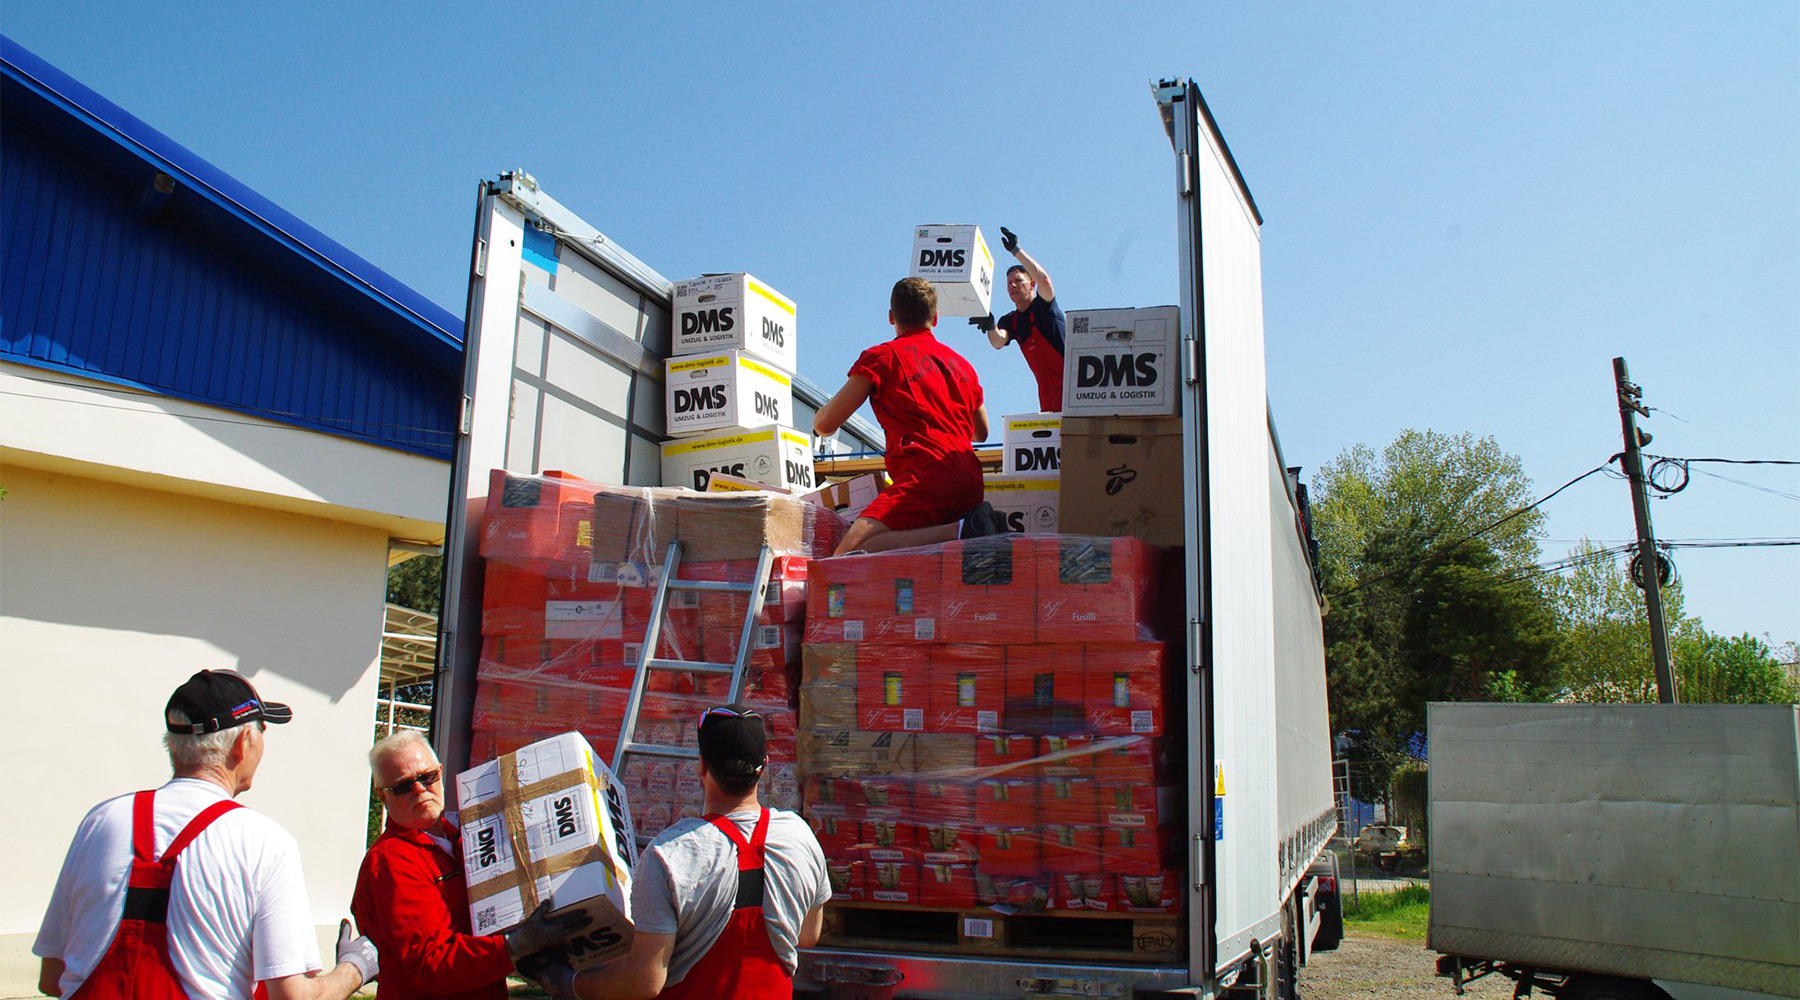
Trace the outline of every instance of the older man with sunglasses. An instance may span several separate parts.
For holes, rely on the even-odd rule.
[[[386,829],[368,850],[359,874],[351,908],[359,926],[378,947],[383,958],[377,1000],[503,1000],[507,995],[506,979],[517,959],[559,943],[590,920],[582,913],[550,917],[547,903],[508,933],[482,936],[472,934],[459,831],[446,814],[443,769],[428,742],[416,731],[399,731],[376,744],[369,753],[378,794],[388,813]]]

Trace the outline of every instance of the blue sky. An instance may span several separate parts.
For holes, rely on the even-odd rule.
[[[460,315],[477,183],[515,166],[531,171],[554,197],[669,278],[749,269],[798,301],[801,372],[833,387],[861,347],[885,335],[885,291],[905,270],[912,225],[939,220],[1013,228],[1054,277],[1065,309],[1176,302],[1172,158],[1147,86],[1153,76],[1193,76],[1200,84],[1261,207],[1271,400],[1289,461],[1312,469],[1359,441],[1378,448],[1407,428],[1491,435],[1522,459],[1542,495],[1620,450],[1610,359],[1623,354],[1653,407],[1654,454],[1800,460],[1800,6],[1791,2],[1625,3],[706,5],[540,5],[152,2],[8,3],[0,30]],[[1800,639],[1800,547],[1678,550],[1689,608],[1715,630]],[[1653,506],[1658,536],[1674,539],[1800,537],[1800,466],[1698,466],[1688,489]],[[1595,475],[1546,504],[1549,560],[1582,536],[1620,542],[1633,534],[1626,485]],[[1024,362],[947,323],[940,332],[975,362],[996,415],[1036,408]]]

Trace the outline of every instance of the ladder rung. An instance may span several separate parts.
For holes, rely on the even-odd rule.
[[[694,748],[661,745],[633,742],[624,746],[624,753],[694,760],[698,759],[698,750]]]
[[[652,658],[645,663],[647,668],[699,674],[731,674],[734,670],[734,664],[725,663],[687,661]]]
[[[668,581],[668,589],[673,590],[737,593],[748,593],[757,585],[749,583],[733,583],[718,581],[707,581],[672,579]]]

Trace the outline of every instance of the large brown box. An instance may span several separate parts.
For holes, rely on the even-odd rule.
[[[1182,418],[1085,418],[1064,416],[1062,426],[1062,468],[1060,488],[1059,533],[1134,537],[1156,544],[1178,546],[1184,543]]]

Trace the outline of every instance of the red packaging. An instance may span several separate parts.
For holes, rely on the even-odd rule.
[[[1003,725],[1008,731],[1044,734],[1079,733],[1086,728],[1084,661],[1080,646],[1039,645],[1011,650],[1007,659],[1007,676]]]
[[[849,859],[860,843],[859,822],[852,818],[829,816],[812,816],[809,821],[827,859]]]
[[[1098,822],[1101,812],[1100,788],[1090,778],[1040,779],[1038,795],[1038,811],[1044,822],[1056,822],[1072,824],[1088,824]]]
[[[943,543],[942,552],[941,612],[937,626],[938,641],[990,644],[1029,643],[1036,641],[1034,557],[1035,537],[1009,534]]]
[[[1038,739],[1032,736],[1003,734],[978,736],[975,745],[975,765],[980,772],[989,773],[991,769],[1002,768],[995,776],[1020,777],[1030,773],[1031,763],[1038,755]]]
[[[919,868],[916,861],[870,861],[867,866],[868,899],[878,902],[904,904],[917,904],[919,900]]]
[[[834,901],[861,901],[866,899],[866,863],[860,860],[837,859],[828,857],[827,864],[828,878]]]
[[[971,822],[934,820],[923,822],[918,828],[915,837],[915,843],[925,862],[950,863],[974,860],[977,855],[977,828]]]
[[[1163,870],[1155,873],[1117,876],[1117,910],[1124,912],[1176,912],[1179,905],[1179,894],[1182,890],[1183,880],[1181,872],[1174,870]]]
[[[551,563],[584,565],[591,560],[593,501],[598,485],[556,471],[546,472],[537,477],[516,476],[499,469],[491,470],[487,504],[483,520],[480,553],[485,559],[538,567]]]
[[[696,592],[671,590],[668,594],[668,606],[661,625],[658,652],[660,658],[697,662],[704,660],[699,608]],[[651,618],[656,592],[654,587],[622,587],[623,611],[619,637],[628,644],[628,652],[641,648]]]
[[[1027,873],[989,873],[984,865],[978,863],[976,872],[977,900],[984,905],[1000,904],[1013,912],[1028,913],[1041,912],[1051,907],[1052,876],[1043,872]]]
[[[1095,738],[1086,736],[1043,736],[1039,742],[1039,755],[1033,766],[1034,773],[1042,777],[1062,779],[1075,778],[1091,778],[1095,769],[1094,750]]]
[[[1107,738],[1098,743],[1102,747],[1093,754],[1095,778],[1105,781],[1136,782],[1153,784],[1178,778],[1176,756],[1177,748],[1168,737],[1137,737]]]
[[[808,566],[806,643],[878,642],[889,643],[926,642],[938,640],[940,550],[936,546],[888,552],[814,560]]]
[[[976,789],[973,782],[962,780],[943,780],[921,777],[914,784],[914,802],[916,819],[922,823],[968,823],[973,821],[975,814]]]
[[[482,635],[489,637],[515,637],[526,640],[543,638],[544,608],[546,597],[546,582],[541,571],[509,563],[490,561],[485,566],[483,586]]]
[[[1096,788],[1101,824],[1121,828],[1153,828],[1178,822],[1177,810],[1181,808],[1176,786],[1167,785],[1158,786],[1145,783],[1100,783]]]
[[[1101,857],[1104,870],[1121,875],[1154,875],[1164,870],[1173,858],[1170,827],[1147,828],[1117,827],[1102,827]]]
[[[924,730],[928,691],[929,658],[921,653],[921,647],[886,646],[878,652],[866,646],[859,651],[857,662],[857,702],[859,729],[872,732],[918,732]]]
[[[912,797],[912,783],[908,777],[870,777],[855,779],[859,789],[858,797],[861,802],[865,821],[880,818],[899,818],[910,815],[913,806]]]
[[[1072,643],[1102,641],[1133,642],[1154,635],[1156,548],[1134,537],[1034,536],[1036,577],[1037,641],[1047,643]]]
[[[873,818],[863,820],[861,824],[862,840],[866,859],[872,861],[917,861],[916,828],[910,821],[892,818]]]
[[[981,827],[976,837],[980,871],[994,876],[1011,875],[1035,876],[1042,871],[1041,856],[1041,835],[1035,827]]]
[[[1164,730],[1167,708],[1167,674],[1163,643],[1121,643],[1084,646],[1086,687],[1085,699],[1088,728],[1094,733],[1104,735],[1160,735]]]
[[[919,888],[919,901],[922,906],[955,909],[973,908],[976,904],[974,865],[966,863],[927,863],[920,865]]]
[[[1065,824],[1042,826],[1041,858],[1044,869],[1055,872],[1070,871],[1084,873],[1096,873],[1102,869],[1101,858],[1102,839],[1100,830],[1093,826]]]
[[[1030,826],[1039,822],[1038,781],[1027,778],[996,778],[975,782],[975,819],[978,825],[995,827]]]
[[[1098,870],[1091,867],[1082,871],[1058,871],[1051,873],[1054,881],[1053,909],[1111,912],[1116,906],[1117,885],[1115,876],[1100,874]]]
[[[940,644],[933,647],[928,661],[926,730],[936,732],[978,733],[999,731],[1004,701],[1005,665],[1005,647],[993,645]]]

